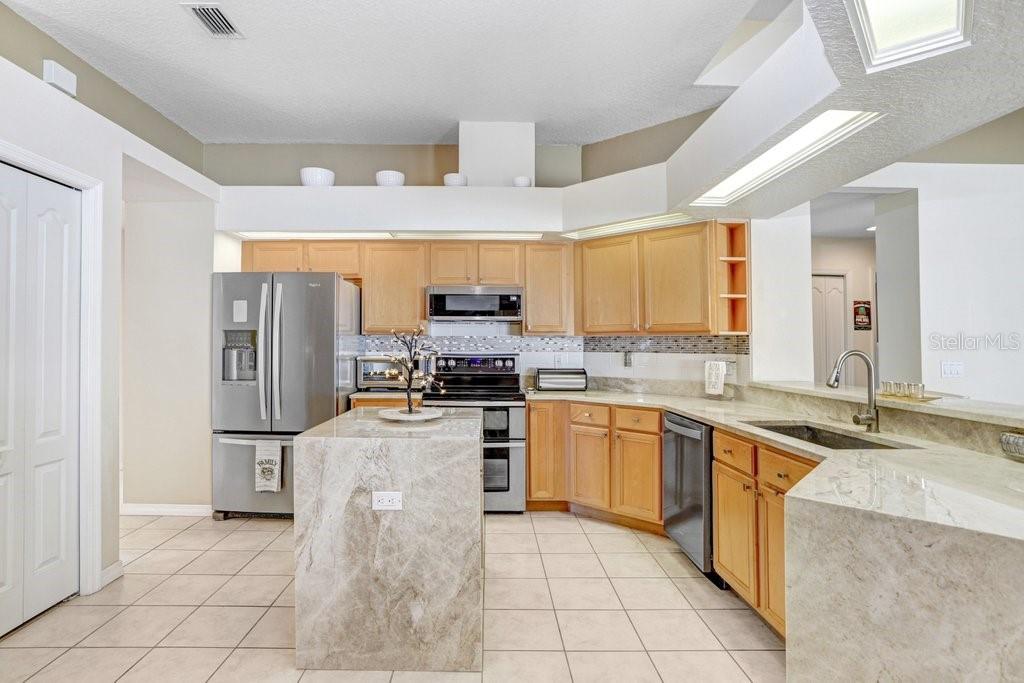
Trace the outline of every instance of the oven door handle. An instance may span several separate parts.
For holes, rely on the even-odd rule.
[[[483,442],[483,449],[496,448],[525,448],[525,441],[516,441],[514,442]]]

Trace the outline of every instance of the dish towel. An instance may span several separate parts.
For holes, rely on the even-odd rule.
[[[705,392],[709,395],[723,395],[727,365],[725,361],[705,361]]]
[[[259,440],[255,447],[255,492],[279,492],[281,488],[281,442],[277,440]]]

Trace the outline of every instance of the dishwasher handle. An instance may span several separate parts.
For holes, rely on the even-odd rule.
[[[678,423],[667,417],[663,422],[665,429],[688,438],[699,440],[703,440],[705,435],[705,430],[698,428],[692,428]]]

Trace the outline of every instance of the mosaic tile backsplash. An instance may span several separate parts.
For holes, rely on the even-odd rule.
[[[441,352],[579,352],[618,352],[749,355],[749,339],[745,336],[682,335],[676,336],[540,337],[503,335],[499,336],[441,336],[427,337]],[[389,352],[396,348],[394,340],[388,334],[351,338],[345,346],[361,353]]]
[[[749,355],[749,338],[745,336],[680,335],[676,336],[616,336],[584,337],[583,350],[587,352],[619,352],[709,354],[726,354]]]

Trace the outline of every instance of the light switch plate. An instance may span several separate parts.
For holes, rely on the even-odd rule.
[[[961,361],[940,361],[941,378],[960,378],[964,376],[964,363]]]
[[[402,492],[380,492],[374,491],[372,494],[372,510],[403,510],[402,496]]]

